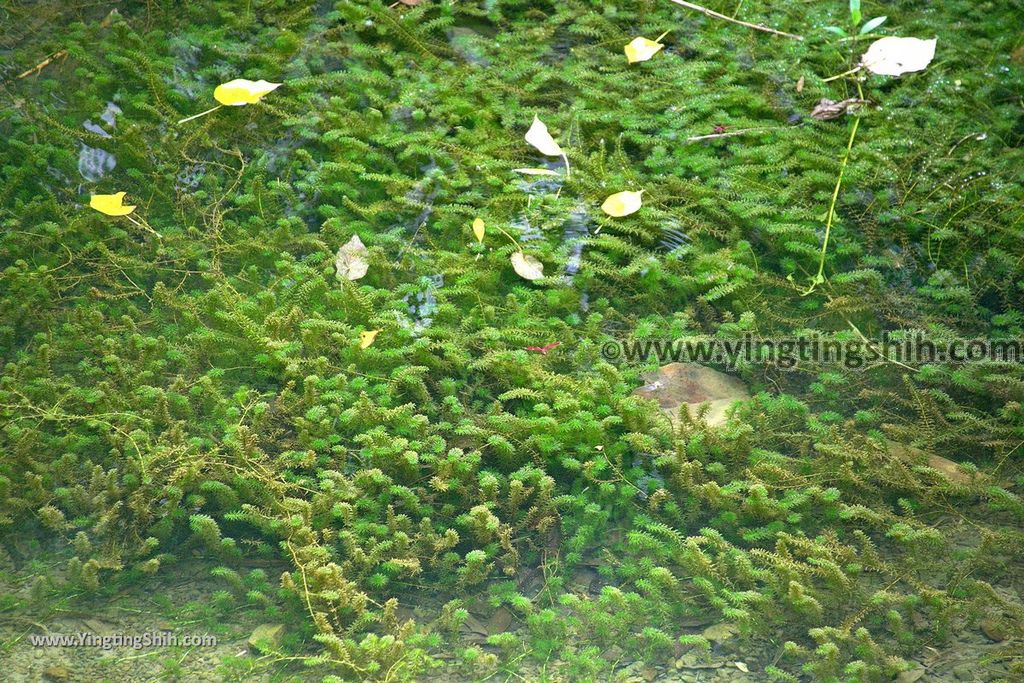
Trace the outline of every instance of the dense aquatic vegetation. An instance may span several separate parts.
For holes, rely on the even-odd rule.
[[[198,550],[223,562],[222,575],[240,587],[247,557],[287,560],[278,595],[299,629],[319,642],[276,655],[306,657],[340,680],[407,680],[457,667],[473,676],[538,664],[556,681],[607,678],[616,648],[630,661],[661,662],[712,646],[690,623],[728,622],[750,643],[774,643],[749,663],[761,680],[888,681],[931,644],[993,612],[1022,634],[1022,571],[1024,371],[1015,363],[853,369],[804,363],[794,372],[747,362],[737,372],[757,393],[723,429],[688,419],[674,429],[651,404],[630,395],[648,364],[607,362],[600,349],[611,338],[668,336],[925,331],[934,339],[1024,337],[1024,188],[1024,67],[1018,8],[1002,2],[887,3],[864,12],[889,16],[877,34],[938,37],[938,56],[928,69],[905,77],[821,80],[849,69],[867,45],[824,30],[850,21],[844,3],[741,3],[740,17],[806,36],[799,42],[710,19],[667,2],[424,1],[413,7],[382,2],[207,1],[199,3],[128,2],[109,8],[17,2],[4,6],[0,174],[0,534],[57,537],[71,549],[65,572],[36,581],[38,598],[172,570],[176,559]],[[285,83],[258,103],[177,122],[215,105],[212,88],[237,76]],[[571,177],[521,176],[512,168],[563,165],[535,153],[521,138],[538,114],[572,161]],[[459,635],[470,602],[511,612],[519,628],[469,645]],[[336,278],[334,252],[356,234],[369,250],[368,274],[356,282]],[[89,194],[125,191],[149,229],[88,210]],[[950,459],[978,475],[948,478],[895,452],[894,442]],[[609,193],[642,189],[643,209],[613,220],[598,208]],[[832,121],[810,118],[815,103],[861,96],[869,103]],[[530,283],[514,273],[508,259],[519,247],[544,263],[546,279]],[[651,60],[627,65],[623,45],[669,31]],[[1024,658],[1009,645],[1000,661],[1008,681],[1024,674]],[[844,175],[823,257],[824,222],[841,168]],[[580,590],[572,578],[589,567],[600,575],[592,590]],[[754,132],[692,142],[717,128]],[[489,228],[479,243],[470,226],[479,215]],[[17,75],[58,52],[37,74]],[[949,520],[973,529],[965,543]],[[806,294],[821,261],[825,279]],[[365,349],[359,333],[381,330]],[[549,354],[525,350],[560,342]]]

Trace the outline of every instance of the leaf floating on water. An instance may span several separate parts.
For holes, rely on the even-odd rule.
[[[368,270],[368,263],[367,259],[369,252],[360,239],[358,235],[354,235],[351,239],[338,250],[335,261],[337,276],[340,281],[352,281],[357,280],[365,276]]]
[[[610,216],[615,217],[623,217],[634,213],[640,209],[642,204],[641,196],[644,190],[638,191],[624,191],[613,194],[607,197],[601,207],[604,212]]]
[[[652,41],[644,37],[637,37],[623,47],[627,60],[630,64],[649,60],[665,46],[659,42]]]
[[[220,85],[214,90],[214,97],[220,104],[228,106],[239,106],[256,103],[269,93],[280,87],[281,83],[272,83],[264,80],[254,81],[243,79],[236,79]]]
[[[525,136],[525,140],[537,149],[543,154],[549,156],[561,156],[566,166],[566,177],[570,175],[569,163],[567,156],[558,144],[550,134],[546,125],[535,115],[533,123]]]
[[[480,218],[478,217],[473,220],[472,228],[474,235],[478,241],[482,244],[485,233],[485,222]]]
[[[102,195],[103,194],[92,195],[90,199],[90,207],[108,216],[125,216],[133,212],[137,206],[133,205],[123,205],[123,199],[126,194],[125,192],[117,192],[119,193]]]
[[[359,345],[360,349],[365,349],[372,345],[381,330],[376,330],[360,331],[360,343]]]
[[[533,256],[527,255],[520,251],[513,253],[510,260],[516,273],[524,279],[533,281],[543,277],[543,263]]]
[[[525,140],[537,149],[543,154],[549,156],[563,156],[563,151],[559,145],[550,134],[546,125],[535,115],[532,125],[525,136]]]
[[[927,67],[934,58],[937,39],[924,40],[916,38],[892,37],[880,38],[871,44],[861,59],[861,65],[873,73],[881,75],[899,76],[905,73],[920,71]]]
[[[518,168],[512,170],[515,172],[527,175],[546,176],[559,176],[560,174],[550,169],[542,168]]]

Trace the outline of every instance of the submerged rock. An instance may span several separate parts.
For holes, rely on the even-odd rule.
[[[981,620],[980,625],[980,629],[988,639],[994,642],[1001,642],[1007,640],[1010,635],[1005,623],[1001,619],[989,616]]]
[[[734,637],[738,632],[738,627],[734,624],[723,622],[709,626],[703,630],[702,635],[707,640],[712,643],[721,643]]]
[[[59,665],[47,667],[42,673],[44,681],[65,681],[70,679],[71,673],[67,667]]]
[[[900,672],[900,673],[896,679],[896,683],[914,683],[923,677],[926,671],[924,667],[919,666],[912,669]]]
[[[720,426],[726,423],[727,410],[736,402],[749,399],[750,395],[745,384],[737,378],[703,366],[687,363],[670,363],[643,377],[647,383],[634,391],[633,395],[657,401],[662,410],[666,413],[675,425],[679,419],[679,411],[684,405],[694,413],[703,403],[711,404],[705,420],[709,426]]]
[[[971,474],[961,469],[956,462],[943,457],[912,446],[892,441],[887,441],[888,452],[911,464],[924,462],[929,467],[937,471],[952,483],[961,484],[971,484],[977,477],[981,482],[988,478],[984,473]]]
[[[275,648],[279,645],[284,629],[284,624],[259,624],[253,631],[249,637],[247,643],[250,649],[256,652],[260,652],[267,648]]]

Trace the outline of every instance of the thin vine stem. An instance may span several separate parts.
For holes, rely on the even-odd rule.
[[[825,281],[824,272],[825,260],[830,239],[830,235],[835,216],[835,209],[842,183],[862,116],[858,114],[853,123],[844,156],[842,160],[839,173],[833,191],[826,219],[825,234],[821,250],[818,269],[809,286],[801,295],[805,296],[811,294],[817,286]],[[859,97],[863,100],[863,94],[859,80],[857,84]]]
[[[177,123],[179,125],[199,118],[214,112],[223,107],[225,105],[219,105],[207,110],[179,120]]]
[[[703,6],[683,0],[671,0],[671,2],[692,10],[700,12],[710,17],[722,20],[756,30],[801,41],[804,40],[803,36],[782,31],[765,26],[736,19],[720,13]]]

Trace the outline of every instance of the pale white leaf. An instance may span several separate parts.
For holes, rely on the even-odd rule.
[[[336,255],[335,264],[338,278],[341,282],[347,280],[352,281],[357,280],[365,276],[368,270],[368,263],[367,258],[369,253],[357,234],[353,236],[345,245],[340,247]]]
[[[937,39],[929,40],[891,36],[879,39],[872,43],[861,59],[861,65],[873,73],[881,75],[899,76],[905,73],[920,71],[927,67],[934,57]]]
[[[536,258],[530,255],[527,255],[520,251],[513,253],[510,260],[516,273],[521,277],[527,280],[536,280],[543,277],[543,264]]]
[[[525,136],[525,140],[537,149],[543,154],[549,156],[563,156],[563,152],[559,145],[550,134],[546,125],[535,115],[534,121]]]
[[[542,168],[517,168],[512,171],[527,175],[546,176],[558,176],[560,174],[550,169]]]

